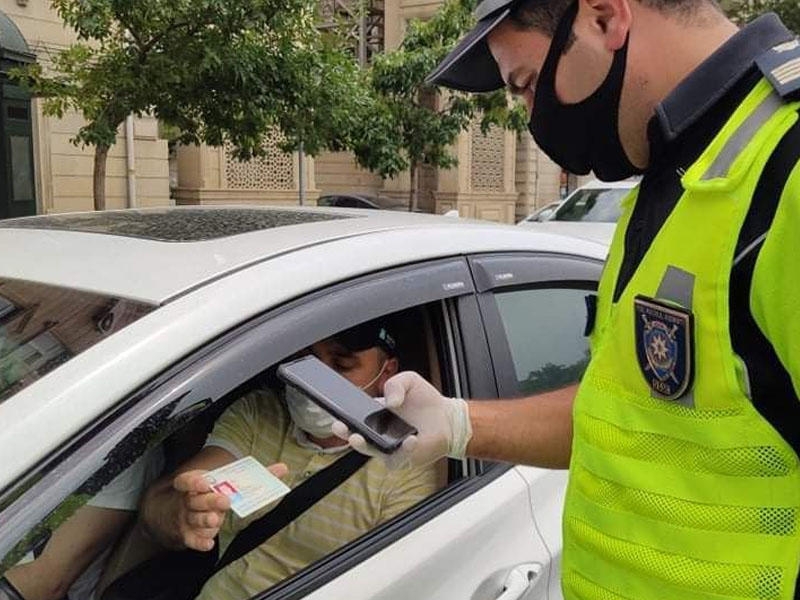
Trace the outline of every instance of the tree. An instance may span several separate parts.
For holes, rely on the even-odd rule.
[[[796,0],[731,0],[728,4],[728,14],[738,23],[743,24],[748,22],[757,16],[766,12],[774,12],[778,14],[789,29],[800,35],[800,3]]]
[[[409,211],[417,207],[419,184],[419,168],[424,165],[446,169],[458,164],[450,149],[460,133],[468,128],[479,117],[483,134],[493,125],[523,131],[528,121],[522,106],[511,108],[504,91],[478,95],[444,92],[437,98],[438,88],[426,85],[425,78],[453,47],[459,38],[474,24],[472,14],[476,0],[447,0],[443,7],[428,21],[415,20],[410,22],[404,41],[399,49],[376,56],[365,74],[366,84],[373,96],[357,123],[357,131],[352,137],[355,156],[360,165],[385,177],[393,177],[409,169],[412,184],[410,190]]]
[[[528,377],[520,383],[520,392],[530,395],[562,388],[580,381],[590,361],[590,355],[588,349],[582,358],[575,363],[566,365],[551,363],[546,363],[538,370],[529,372]]]
[[[128,0],[53,0],[53,7],[68,26],[77,32],[78,42],[54,55],[51,69],[38,64],[16,70],[13,75],[37,95],[44,97],[44,113],[61,118],[69,108],[81,112],[87,123],[74,138],[74,143],[94,146],[94,208],[105,208],[105,167],[109,149],[115,142],[117,129],[128,115],[151,114],[179,131],[179,143],[232,144],[236,157],[244,159],[263,154],[263,138],[277,128],[284,133],[286,148],[296,148],[302,140],[305,151],[312,155],[324,148],[340,149],[349,145],[347,138],[358,112],[351,106],[365,103],[356,65],[334,38],[316,30],[316,0],[150,0],[141,3]]]

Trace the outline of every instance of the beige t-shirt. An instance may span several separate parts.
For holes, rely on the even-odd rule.
[[[247,598],[271,586],[321,558],[427,497],[437,489],[437,477],[434,468],[399,471],[389,471],[381,460],[369,461],[357,472],[260,547],[228,566],[206,583],[198,600],[236,600]],[[250,393],[237,401],[220,417],[206,443],[227,450],[237,458],[252,455],[264,465],[283,462],[290,468],[284,480],[292,489],[342,456],[341,452],[326,451],[308,442],[294,426],[283,403],[271,391],[259,390]],[[220,532],[220,556],[225,550],[237,532],[265,513],[267,508],[242,520],[229,512]]]

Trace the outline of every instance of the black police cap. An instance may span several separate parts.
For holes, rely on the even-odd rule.
[[[427,78],[426,83],[469,92],[487,92],[502,88],[505,84],[495,61],[489,50],[487,39],[488,34],[507,17],[518,0],[485,0],[475,9],[476,25],[457,45]]]
[[[351,352],[359,352],[377,346],[385,350],[391,357],[397,353],[397,345],[396,338],[392,332],[391,324],[387,318],[381,317],[354,327],[334,335],[333,339],[342,345]]]

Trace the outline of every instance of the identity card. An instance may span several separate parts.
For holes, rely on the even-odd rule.
[[[228,496],[231,502],[231,508],[238,517],[244,518],[288,493],[291,489],[252,456],[248,456],[209,472],[203,476],[215,492]]]

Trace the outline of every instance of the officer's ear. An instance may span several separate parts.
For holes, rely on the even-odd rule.
[[[585,10],[590,21],[589,27],[603,38],[603,46],[610,51],[617,51],[624,45],[631,26],[632,16],[631,0],[580,0],[580,12]]]

